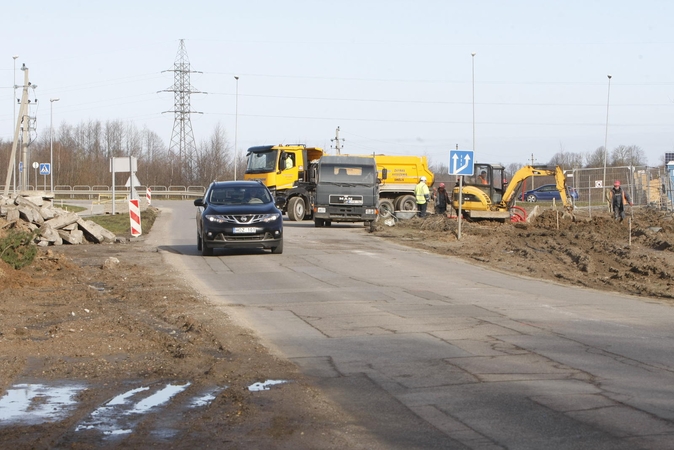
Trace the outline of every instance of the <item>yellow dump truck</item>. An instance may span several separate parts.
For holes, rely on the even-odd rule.
[[[428,166],[427,157],[423,156],[403,156],[375,155],[379,179],[381,180],[380,191],[380,202],[379,213],[381,217],[386,217],[394,211],[411,211],[416,210],[416,199],[413,191],[421,176],[425,176],[427,185],[431,187],[434,180],[434,175]]]
[[[312,218],[315,192],[317,163],[325,154],[322,148],[307,146],[300,144],[278,145],[258,146],[249,148],[247,154],[247,166],[244,176],[245,180],[259,180],[269,188],[283,211],[292,221]],[[402,156],[374,155],[380,182],[379,191],[379,216],[386,217],[396,210],[412,211],[416,209],[416,200],[414,196],[414,189],[421,176],[425,176],[430,188],[434,179],[434,174],[429,170],[426,156]],[[370,157],[373,155],[343,155]]]

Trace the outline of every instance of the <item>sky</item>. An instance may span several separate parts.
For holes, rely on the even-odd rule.
[[[146,0],[109,2],[36,0],[28,4],[15,2],[4,5],[0,23],[0,138],[11,141],[15,124],[13,84],[23,85],[23,63],[28,69],[38,106],[30,111],[37,120],[38,133],[48,133],[50,123],[75,125],[90,121],[122,121],[155,131],[169,145],[174,122],[172,92],[173,68],[182,38],[189,58],[193,90],[204,92],[191,94],[191,123],[197,144],[208,140],[218,125],[240,153],[255,145],[302,143],[334,151],[337,127],[343,154],[427,155],[432,163],[447,165],[450,149],[474,150],[476,162],[545,164],[558,152],[588,153],[602,146],[637,145],[643,149],[650,165],[659,165],[665,153],[674,151],[674,32],[674,2],[668,0],[614,1],[594,0],[477,0],[472,2],[448,0],[370,0],[200,1]]]

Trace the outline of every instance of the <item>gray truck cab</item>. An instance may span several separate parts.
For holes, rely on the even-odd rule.
[[[379,189],[376,163],[374,157],[341,155],[325,155],[318,162],[314,204],[314,222],[316,227],[330,226],[332,222],[363,222],[372,229],[378,213]]]

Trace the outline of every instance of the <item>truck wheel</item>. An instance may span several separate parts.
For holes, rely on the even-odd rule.
[[[379,213],[380,217],[384,218],[384,219],[392,216],[394,211],[394,206],[393,202],[389,199],[380,199],[379,206]]]
[[[304,219],[305,214],[306,210],[305,206],[304,201],[301,197],[292,197],[289,202],[287,211],[288,217],[291,221],[300,221]]]
[[[326,220],[322,219],[315,218],[314,221],[315,227],[321,227],[325,226],[325,221]]]
[[[396,198],[396,210],[405,211],[413,211],[417,209],[416,198],[411,195],[404,195]]]
[[[332,220],[328,219],[325,220],[325,225],[326,227],[330,227],[332,224]]]
[[[369,221],[364,224],[368,227],[369,232],[373,232],[376,230],[375,221]]]

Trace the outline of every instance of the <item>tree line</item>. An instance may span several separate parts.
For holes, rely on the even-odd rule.
[[[209,138],[195,144],[195,148],[189,152],[171,151],[162,138],[155,132],[146,128],[139,129],[136,125],[119,120],[105,121],[90,120],[74,126],[66,123],[54,128],[53,141],[53,164],[54,186],[101,185],[110,185],[112,181],[110,170],[110,158],[135,156],[138,161],[137,177],[144,186],[206,186],[213,180],[234,179],[234,153],[223,127],[218,123]],[[50,162],[51,144],[49,128],[33,137],[28,147],[29,184],[35,186],[34,174],[31,166],[33,162],[44,163]],[[10,163],[12,140],[0,140],[0,167],[5,169],[1,174],[6,175],[6,168]],[[237,173],[242,174],[245,168],[245,155],[239,155]],[[120,173],[115,181],[116,185],[124,185],[130,174]],[[19,142],[16,157],[17,162],[22,160],[22,150]],[[37,186],[42,186],[42,177],[38,175]]]

